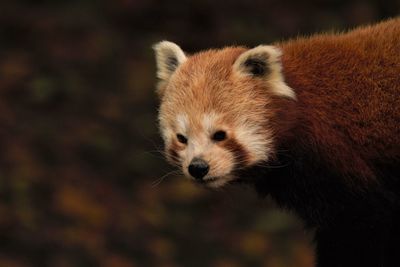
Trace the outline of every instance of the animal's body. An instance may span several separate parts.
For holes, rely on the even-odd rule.
[[[174,43],[162,42],[155,46],[158,64],[159,92],[161,98],[160,123],[169,160],[182,167],[185,174],[210,187],[219,187],[227,183],[238,182],[254,184],[257,191],[263,195],[270,194],[282,207],[295,211],[307,225],[316,229],[317,265],[323,267],[336,266],[400,266],[397,253],[400,248],[400,19],[394,19],[375,25],[356,29],[347,33],[318,35],[255,48],[231,47],[186,56]]]

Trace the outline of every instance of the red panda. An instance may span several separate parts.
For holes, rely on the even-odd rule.
[[[272,196],[281,207],[292,210],[302,218],[307,226],[315,228],[317,265],[321,267],[337,266],[400,266],[396,253],[400,243],[400,18],[338,34],[321,34],[253,48],[229,47],[187,55],[174,43],[163,41],[154,46],[157,61],[158,93],[160,98],[159,121],[168,160],[180,167],[186,176],[207,187],[216,188],[229,183],[252,184],[260,194]]]

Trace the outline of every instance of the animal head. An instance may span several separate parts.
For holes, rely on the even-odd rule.
[[[156,55],[158,84],[157,90],[161,101],[159,116],[160,129],[165,143],[165,150],[168,161],[179,166],[186,176],[211,187],[219,187],[236,179],[236,172],[241,169],[260,164],[269,160],[274,154],[276,130],[274,126],[278,112],[275,103],[275,99],[287,99],[291,101],[295,99],[295,95],[292,89],[285,84],[281,70],[280,51],[277,47],[264,45],[249,49],[242,47],[229,47],[218,50],[210,50],[187,56],[178,45],[167,41],[163,41],[153,46]]]

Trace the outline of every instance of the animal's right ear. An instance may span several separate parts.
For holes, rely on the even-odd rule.
[[[157,77],[163,82],[168,81],[170,77],[175,71],[181,63],[182,64],[186,59],[186,56],[180,47],[174,43],[167,41],[162,41],[152,46],[155,51],[156,60],[157,68]]]

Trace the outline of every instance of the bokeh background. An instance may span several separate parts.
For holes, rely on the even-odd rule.
[[[400,10],[400,2],[375,0],[365,1],[275,1],[246,0],[223,1],[200,0],[188,1],[121,0],[94,1],[86,0],[54,0],[18,1],[0,2],[0,266],[20,267],[37,266],[85,266],[126,267],[149,266],[171,267],[186,266],[209,266],[218,267],[259,266],[278,267],[282,266],[311,267],[314,261],[310,233],[304,233],[300,222],[292,215],[278,210],[270,199],[259,199],[250,188],[231,187],[214,192],[196,186],[175,173],[164,161],[161,153],[162,145],[156,125],[157,98],[154,92],[155,64],[151,44],[166,39],[179,43],[187,52],[234,44],[252,46],[333,29],[342,30],[397,15]]]

